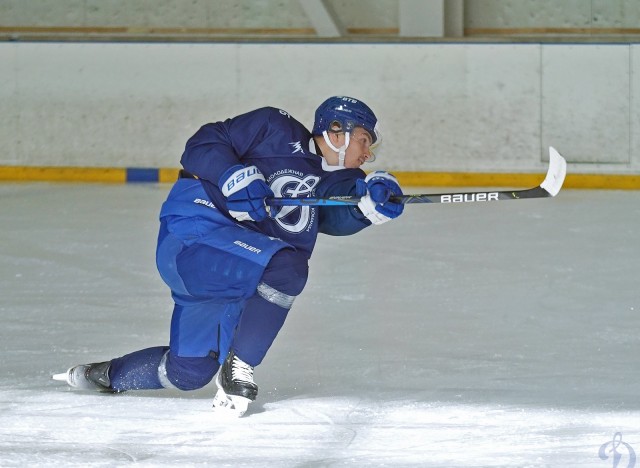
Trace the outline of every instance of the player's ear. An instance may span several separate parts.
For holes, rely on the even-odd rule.
[[[331,142],[334,146],[339,147],[344,143],[344,133],[340,132],[332,132],[328,134]]]

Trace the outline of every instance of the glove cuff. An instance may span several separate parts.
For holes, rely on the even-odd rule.
[[[375,225],[379,225],[391,220],[392,219],[388,217],[376,210],[376,203],[371,199],[370,195],[366,195],[359,201],[357,205],[360,210],[365,217]]]

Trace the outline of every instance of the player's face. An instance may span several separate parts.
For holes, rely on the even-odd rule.
[[[345,160],[344,164],[346,168],[358,168],[371,158],[372,154],[370,149],[372,142],[372,137],[367,131],[357,126],[350,134],[350,141],[345,153]]]

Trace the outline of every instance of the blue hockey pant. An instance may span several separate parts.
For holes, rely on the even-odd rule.
[[[175,304],[172,316],[169,347],[148,348],[113,360],[111,369],[112,387],[117,390],[171,387],[187,390],[199,388],[210,382],[231,348],[246,362],[254,366],[261,362],[283,324],[290,306],[286,301],[271,300],[256,292],[259,284],[271,291],[276,291],[278,297],[293,298],[303,290],[307,276],[307,259],[284,243],[235,225],[221,226],[210,235],[191,243],[171,233],[164,219],[161,225],[157,253],[157,265],[163,279],[171,289]]]

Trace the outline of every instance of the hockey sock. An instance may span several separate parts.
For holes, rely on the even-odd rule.
[[[246,302],[233,342],[233,348],[242,360],[253,367],[260,364],[284,323],[289,310],[268,301],[256,294]]]
[[[246,301],[233,341],[233,348],[240,359],[254,367],[260,364],[281,329],[296,296],[301,293],[306,283],[308,272],[307,258],[292,249],[283,249],[276,253],[270,261],[265,271],[254,295]]]
[[[110,373],[111,386],[114,390],[119,391],[146,389],[159,389],[163,388],[158,376],[158,369],[160,362],[168,347],[158,346],[137,351],[112,360],[109,375]]]

